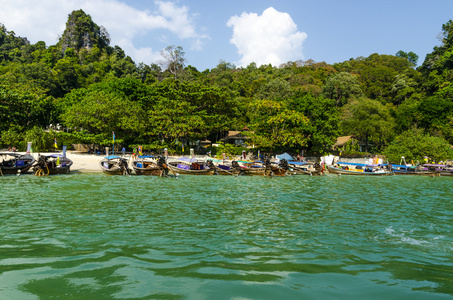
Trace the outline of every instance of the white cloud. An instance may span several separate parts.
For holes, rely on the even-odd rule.
[[[303,59],[302,49],[302,45],[308,35],[303,32],[299,32],[297,26],[288,13],[279,12],[271,7],[265,10],[261,16],[254,13],[242,13],[241,16],[233,16],[228,21],[226,25],[233,28],[233,35],[230,42],[236,46],[240,55],[242,56],[239,65],[245,66],[254,61],[257,65],[270,64],[277,66],[288,61],[294,60]]]
[[[42,0],[38,1],[28,0],[0,0],[0,22],[4,24],[8,30],[13,31],[19,36],[26,36],[32,44],[41,41],[45,41],[47,45],[53,45],[57,43],[59,35],[63,34],[68,16],[73,10],[81,9],[86,13],[90,15],[95,23],[106,28],[111,38],[111,45],[118,45],[138,63],[143,61],[147,64],[157,61],[160,57],[160,49],[154,49],[148,46],[153,42],[158,42],[161,38],[156,34],[156,41],[149,41],[138,46],[134,42],[149,33],[155,31],[171,33],[181,40],[191,40],[193,49],[201,49],[204,40],[210,37],[198,32],[193,17],[189,13],[189,8],[185,6],[179,6],[174,2],[154,1],[155,8],[153,12],[136,9],[118,0]]]

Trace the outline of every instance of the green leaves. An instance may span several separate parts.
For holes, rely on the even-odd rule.
[[[395,124],[393,117],[391,116],[389,108],[383,105],[379,101],[363,98],[364,99],[357,100],[350,103],[343,108],[343,119],[341,124],[345,134],[349,134],[354,135],[361,140],[366,142],[368,147],[369,141],[373,141],[379,146],[389,141],[392,135]]]
[[[430,162],[433,160],[438,162],[441,161],[445,161],[453,157],[453,150],[448,142],[441,138],[426,134],[421,130],[414,129],[404,132],[397,136],[393,142],[382,152],[388,158],[390,162],[398,163],[403,155],[406,159],[406,161],[423,162],[424,157],[427,156],[430,158]]]
[[[305,146],[307,142],[307,131],[309,120],[301,113],[290,109],[286,103],[269,100],[254,100],[249,107],[251,121],[250,126],[252,131],[250,135],[254,144],[266,149],[275,149],[284,147],[295,148],[299,148]]]

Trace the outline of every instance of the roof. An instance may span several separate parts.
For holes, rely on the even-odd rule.
[[[138,158],[154,158],[157,156],[149,155],[140,155],[142,156],[138,156]]]
[[[111,156],[107,156],[104,158],[110,160],[113,159],[123,159],[123,158],[118,156],[112,155]]]
[[[338,146],[342,146],[344,145],[348,142],[353,138],[355,137],[352,135],[348,135],[350,136],[344,136],[338,137],[336,143],[332,146],[336,147]]]
[[[220,140],[224,141],[230,139],[246,139],[250,138],[246,135],[241,132],[243,131],[228,131],[228,135],[222,139]]]

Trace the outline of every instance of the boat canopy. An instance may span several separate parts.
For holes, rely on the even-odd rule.
[[[113,159],[123,159],[119,156],[112,155],[110,156],[106,156],[105,158],[110,160]]]
[[[200,160],[195,158],[181,157],[182,158],[178,158],[178,161],[189,163],[198,162],[203,162]]]
[[[140,155],[142,156],[138,156],[138,158],[154,158],[157,156],[149,155]]]
[[[407,165],[403,165],[393,164],[390,166],[400,168],[414,168],[417,166]]]
[[[264,163],[263,161],[259,160],[253,161],[239,160],[237,161],[240,163],[249,163],[247,164],[254,163]]]
[[[423,164],[424,167],[431,167],[429,166],[436,167],[449,167],[449,165],[441,164]]]
[[[375,166],[374,167],[383,165],[387,165],[385,164],[369,164],[357,163],[347,162],[343,162],[339,161],[338,163],[337,161],[337,164],[344,165],[361,166],[367,166],[371,167]]]
[[[60,154],[51,154],[49,155],[42,155],[45,156],[56,158],[60,157],[58,158],[64,158],[67,156]]]

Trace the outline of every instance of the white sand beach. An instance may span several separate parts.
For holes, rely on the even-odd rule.
[[[99,164],[99,162],[105,157],[101,155],[87,154],[81,154],[68,152],[66,156],[73,161],[73,165],[71,166],[71,170],[72,172],[76,171],[81,172],[102,172],[102,171]]]
[[[67,157],[73,161],[73,165],[71,167],[71,172],[102,172],[99,162],[105,157],[101,155],[87,154],[74,153],[69,150],[66,154]],[[39,153],[35,152],[31,155],[37,160]],[[45,152],[44,155],[54,154],[54,153]],[[56,152],[55,154],[61,154],[61,152]]]

